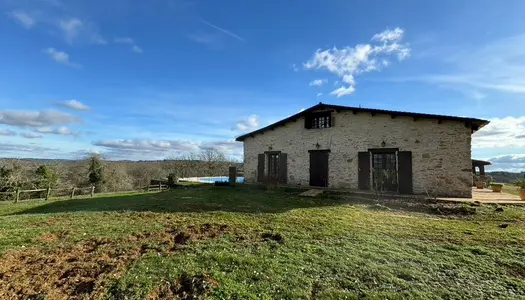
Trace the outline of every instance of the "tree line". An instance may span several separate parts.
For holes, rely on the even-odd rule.
[[[153,179],[216,176],[228,176],[228,166],[234,165],[240,167],[241,163],[228,159],[223,153],[214,149],[208,149],[199,153],[189,154],[174,158],[160,161],[107,161],[100,155],[95,153],[88,155],[85,159],[73,161],[67,160],[12,159],[0,159],[0,192],[10,192],[19,189],[43,189],[48,188],[56,189],[77,187],[79,188],[95,186],[95,192],[109,192],[137,190],[148,186]]]

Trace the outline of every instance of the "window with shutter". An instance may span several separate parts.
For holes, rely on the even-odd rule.
[[[313,113],[305,117],[305,128],[310,129],[317,129],[328,128],[332,127],[333,124],[331,112],[321,112],[317,113]]]

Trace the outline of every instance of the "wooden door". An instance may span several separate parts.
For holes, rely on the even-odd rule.
[[[278,153],[269,153],[268,156],[268,181],[270,182],[274,182],[276,183],[280,181],[280,160],[279,158],[280,154]]]
[[[398,191],[398,182],[397,163],[396,152],[372,152],[372,160],[373,178],[374,188],[379,190],[388,191]]]
[[[371,186],[370,185],[370,153],[368,152],[359,152],[358,155],[358,188],[361,190],[370,190]]]
[[[398,151],[399,177],[399,192],[402,194],[413,194],[413,183],[412,160],[412,153],[409,151]]]
[[[328,159],[329,151],[310,151],[310,186],[324,187],[328,187]]]

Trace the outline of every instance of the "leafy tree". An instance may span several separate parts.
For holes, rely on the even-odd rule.
[[[58,186],[59,182],[59,178],[56,172],[52,169],[46,165],[41,165],[36,169],[35,174],[37,177],[37,183],[38,187],[43,188],[48,188],[46,187],[55,188]]]
[[[104,188],[105,180],[104,173],[104,169],[103,158],[99,154],[93,153],[87,158],[89,173],[88,178],[89,176],[89,183],[95,186],[95,192],[102,192]]]

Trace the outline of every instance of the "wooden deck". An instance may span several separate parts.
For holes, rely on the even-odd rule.
[[[486,204],[504,204],[525,205],[525,201],[522,201],[519,196],[505,193],[505,192],[500,193],[496,193],[489,189],[478,189],[474,187],[472,191],[473,198],[437,198],[442,201],[461,202],[475,202],[475,201]]]

